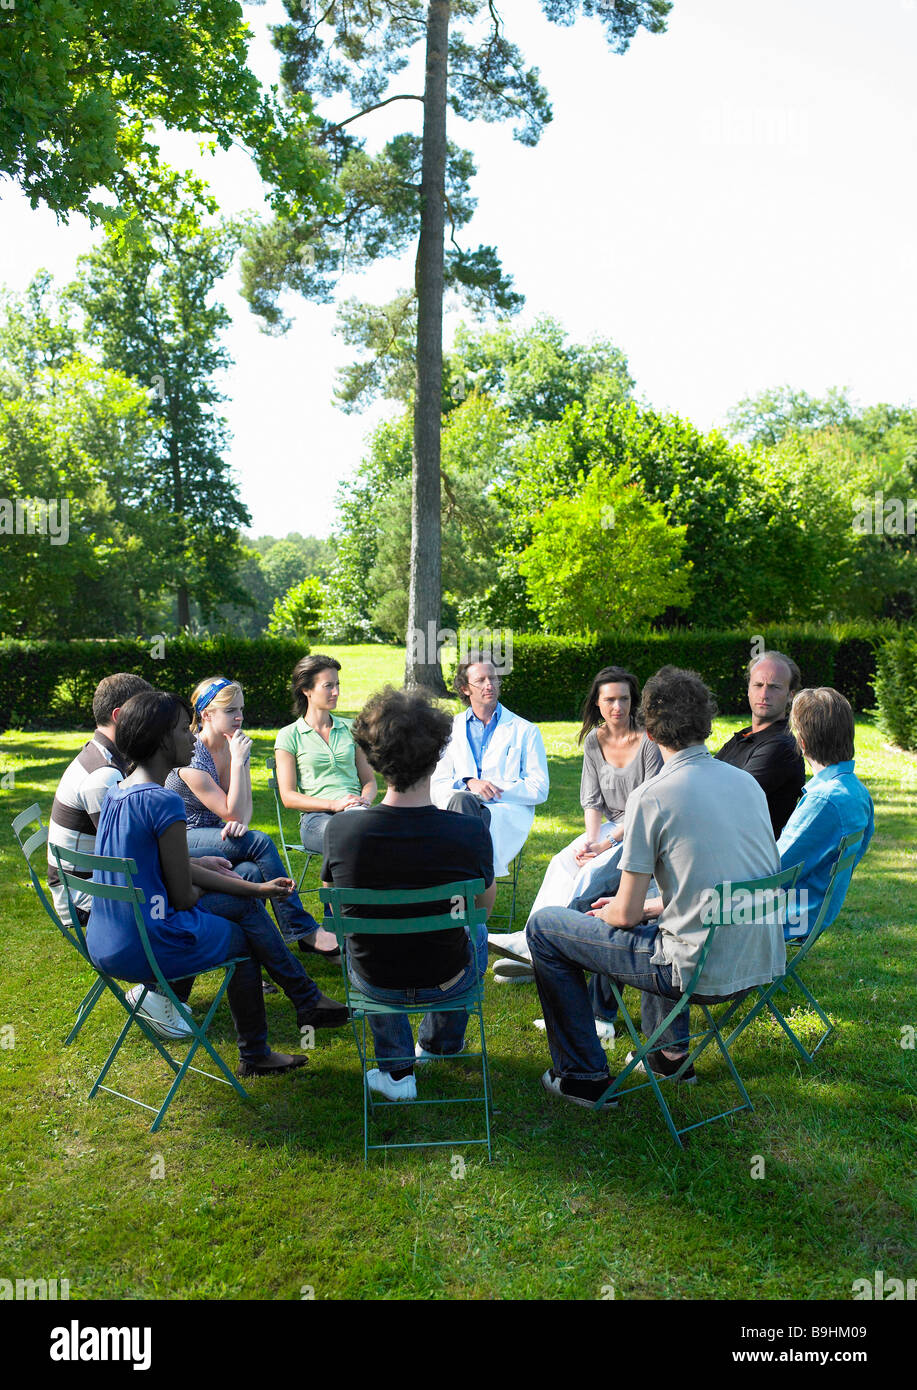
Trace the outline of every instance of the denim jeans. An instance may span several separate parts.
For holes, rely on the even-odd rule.
[[[221,828],[188,828],[188,849],[192,858],[208,855],[222,856],[229,860],[237,871],[241,871],[243,865],[253,864],[257,872],[243,871],[241,876],[258,881],[268,881],[278,877],[288,876],[272,838],[262,832],[250,830],[243,836],[221,838]],[[313,937],[318,928],[316,921],[304,908],[298,894],[294,893],[284,901],[272,900],[271,904],[284,940],[290,942]]]
[[[655,923],[643,923],[632,929],[617,929],[599,919],[564,908],[544,908],[528,924],[527,933],[555,1074],[583,1080],[597,1080],[608,1076],[607,1059],[596,1035],[593,1008],[586,988],[584,971],[613,978],[619,986],[632,985],[641,991],[641,1021],[644,1034],[649,1038],[683,992],[672,981],[671,966],[650,962],[658,941],[659,931]],[[689,1028],[688,1010],[684,1010],[657,1043],[657,1047],[685,1052]]]
[[[267,1052],[267,1029],[261,973],[262,966],[292,1003],[298,1018],[316,1006],[322,994],[299,961],[291,954],[263,906],[258,900],[222,893],[207,893],[199,899],[197,906],[202,910],[230,920],[233,927],[225,958],[244,957],[236,967],[227,992],[227,998],[236,1028],[240,1055],[244,1061],[253,1061]]]
[[[348,958],[348,969],[351,981],[356,988],[381,1003],[421,1005],[436,1002],[446,1002],[464,993],[486,972],[488,961],[486,926],[478,926],[474,953],[469,952],[469,959],[460,976],[444,990],[437,986],[405,989],[384,989],[368,983],[358,973]],[[409,1018],[401,1014],[371,1015],[366,1016],[372,1033],[377,1063],[381,1071],[405,1070],[414,1063],[414,1040]],[[449,1012],[424,1014],[418,1029],[418,1041],[424,1050],[444,1056],[462,1051],[468,1016],[466,1009],[458,1009]]]

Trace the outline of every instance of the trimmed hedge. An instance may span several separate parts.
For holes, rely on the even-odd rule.
[[[880,727],[898,747],[917,751],[917,634],[913,631],[900,631],[878,651],[876,689],[878,699]]]
[[[91,727],[91,703],[95,688],[104,676],[126,670],[142,676],[157,687],[187,695],[204,676],[221,672],[238,679],[245,689],[247,721],[253,726],[272,727],[290,722],[292,701],[289,686],[292,669],[309,647],[296,639],[267,638],[251,639],[217,636],[201,639],[181,638],[125,640],[21,642],[0,641],[0,729],[15,724],[25,727]]]
[[[274,727],[291,721],[290,673],[307,646],[294,639],[218,636],[201,639],[62,641],[34,642],[0,641],[0,729],[13,723],[28,727],[87,727],[91,722],[91,696],[101,678],[118,670],[137,672],[156,686],[187,694],[202,677],[221,671],[238,678],[245,688],[247,720],[252,727]],[[512,671],[505,678],[502,694],[508,707],[535,721],[576,719],[597,669],[612,663],[630,669],[642,683],[663,664],[697,669],[711,687],[723,714],[748,713],[745,673],[753,639],[749,632],[675,631],[609,634],[602,637],[514,635]],[[803,685],[833,685],[845,694],[857,712],[873,708],[877,647],[895,628],[852,626],[834,629],[772,629],[762,634],[768,648],[786,651],[800,666]],[[896,694],[898,678],[892,673],[886,678],[894,711],[907,706]]]

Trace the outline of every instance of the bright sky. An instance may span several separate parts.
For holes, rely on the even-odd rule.
[[[917,0],[695,0],[676,0],[665,36],[639,34],[626,56],[611,55],[593,21],[566,30],[547,23],[532,0],[503,0],[507,32],[541,73],[556,115],[535,150],[516,144],[507,129],[450,120],[450,137],[476,153],[478,212],[462,236],[462,245],[494,244],[527,300],[520,324],[546,312],[560,319],[575,340],[607,335],[625,351],[641,398],[709,429],[742,397],[784,383],[815,393],[846,385],[861,403],[917,401],[917,188],[915,184]],[[223,382],[234,441],[230,457],[257,534],[328,533],[333,523],[335,490],[359,463],[366,433],[390,406],[348,418],[330,404],[336,369],[349,355],[334,333],[334,308],[290,299],[295,325],[284,338],[267,338],[239,295],[234,272],[221,292],[234,321],[226,342],[237,364]],[[4,183],[0,212],[6,284],[20,291],[42,265],[64,280],[95,235],[81,218],[64,227]],[[261,205],[261,186],[249,162],[237,151],[198,161],[195,140],[171,137],[162,146],[172,162],[196,163],[227,213]],[[341,294],[382,301],[410,281],[412,256],[343,281]],[[265,27],[286,17],[279,0],[245,10],[256,35],[251,61],[264,81],[276,80],[276,61]],[[397,103],[359,123],[373,148],[400,130],[419,129],[420,105]],[[421,90],[408,72],[392,90]]]

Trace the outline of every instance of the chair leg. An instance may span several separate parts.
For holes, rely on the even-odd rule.
[[[94,983],[84,997],[76,1010],[76,1021],[64,1041],[65,1046],[69,1045],[74,1041],[105,989],[105,983],[97,977]]]

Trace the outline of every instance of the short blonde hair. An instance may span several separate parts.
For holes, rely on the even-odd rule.
[[[792,708],[791,719],[793,731],[801,737],[804,743],[806,756],[825,766],[854,759],[854,745],[855,723],[852,708],[844,696],[831,687],[801,689],[796,696]]]
[[[210,708],[225,709],[244,695],[240,684],[224,676],[218,675],[206,678],[197,685],[191,695],[191,701],[193,712],[191,727],[192,732],[198,733],[203,728],[203,713]],[[198,712],[197,703],[212,685],[221,681],[230,682],[219,690],[207,704],[202,712]]]

